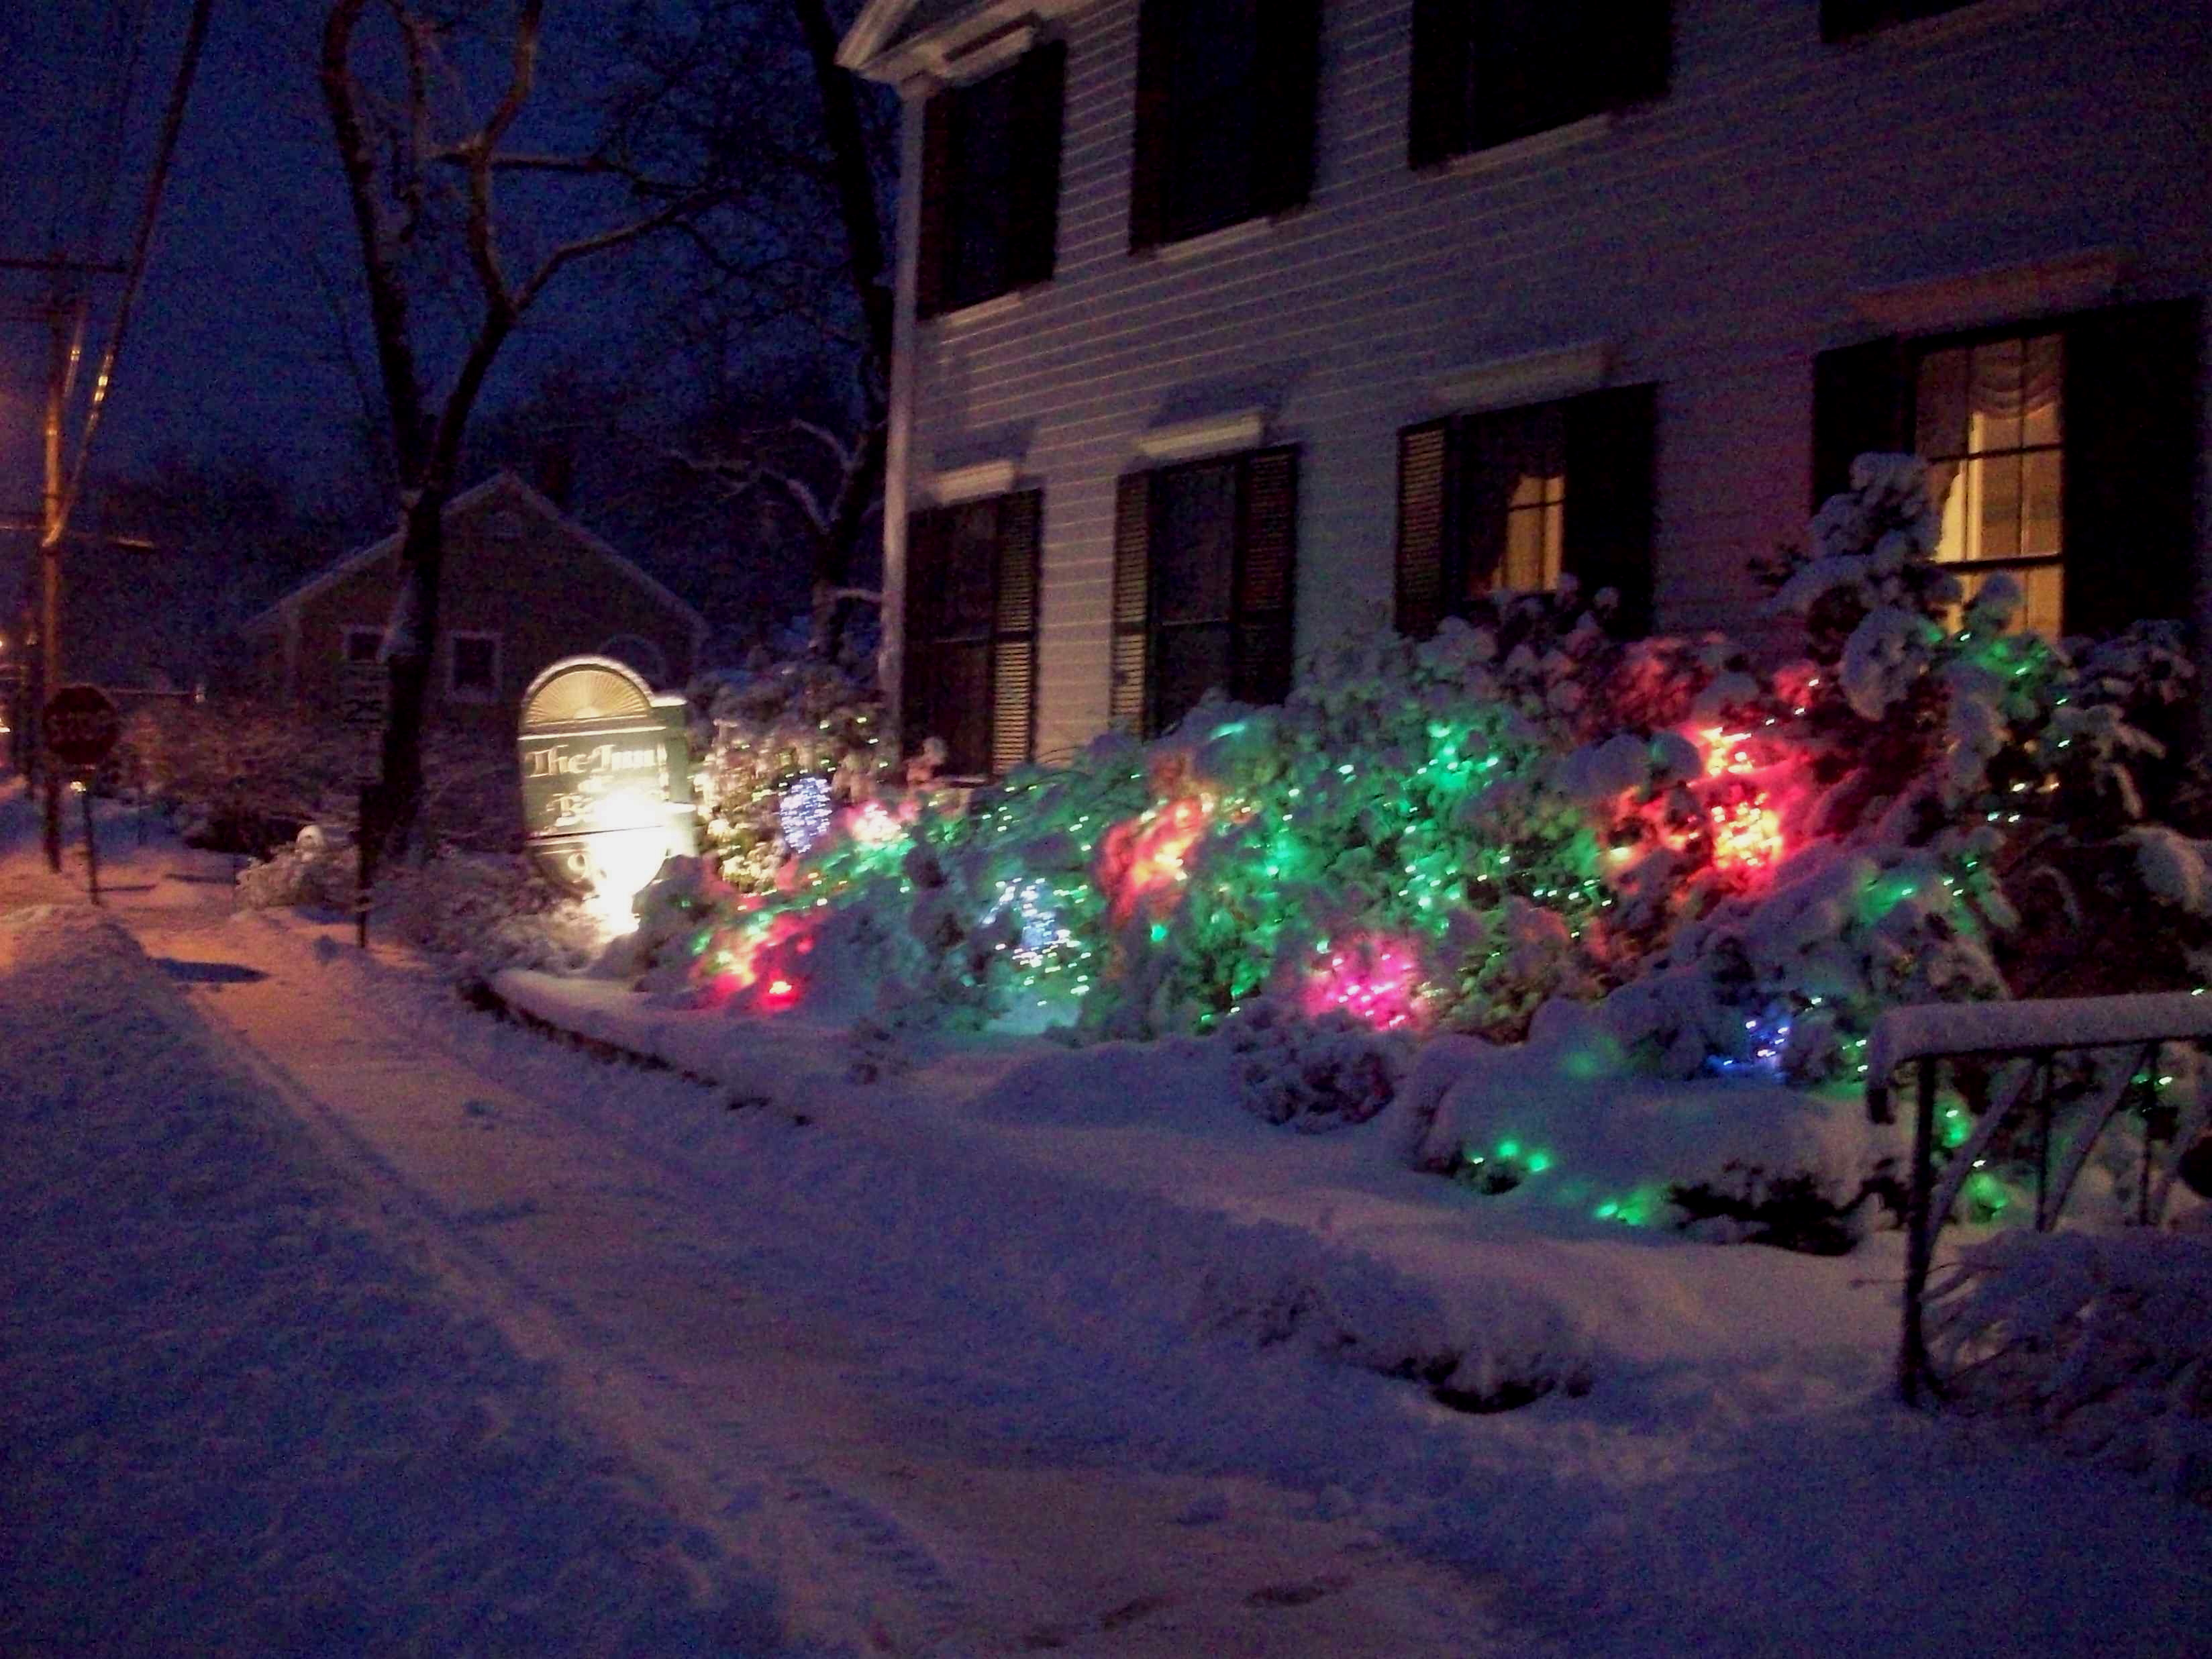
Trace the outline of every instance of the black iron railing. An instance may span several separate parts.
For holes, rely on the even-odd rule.
[[[1868,1109],[1877,1124],[1894,1121],[1890,1079],[1902,1065],[1916,1066],[1916,1105],[1906,1218],[1908,1249],[1898,1364],[1898,1385],[1905,1401],[1917,1403],[1924,1389],[1938,1388],[1925,1345],[1924,1303],[1936,1239],[1978,1161],[2027,1098],[2037,1127],[2036,1228],[2045,1231],[2055,1224],[2078,1176],[2107,1127],[2130,1109],[2143,1114],[2145,1128],[2138,1183],[2138,1220],[2151,1220],[2152,1161],[2166,1109],[2159,1104],[2155,1070],[2162,1044],[2212,1040],[2212,994],[2178,993],[2148,995],[1916,1006],[1893,1010],[1878,1018],[1868,1044]],[[1936,1161],[1938,1065],[1964,1058],[1991,1062],[2028,1061],[1993,1097],[1940,1178]],[[2131,1054],[2131,1059],[2093,1099],[2091,1121],[2054,1174],[2051,1158],[2057,1057],[2071,1053]],[[2172,1142],[2176,1125],[2166,1124],[2164,1139]]]

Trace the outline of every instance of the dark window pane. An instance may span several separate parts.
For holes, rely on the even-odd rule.
[[[1017,165],[1013,110],[1018,71],[1010,68],[973,85],[953,89],[951,185],[948,210],[949,264],[945,277],[945,302],[951,308],[976,303],[1006,291],[1010,285],[1008,260],[1013,167]]]
[[[1231,611],[1237,528],[1237,468],[1234,461],[1174,469],[1158,475],[1154,484],[1153,562],[1156,619],[1162,623],[1227,621]]]
[[[1163,628],[1159,636],[1155,716],[1157,729],[1165,732],[1191,709],[1210,689],[1230,690],[1232,676],[1231,629],[1226,623],[1217,625]]]
[[[345,637],[345,660],[350,664],[374,664],[377,660],[381,641],[380,632],[373,629],[349,630]]]
[[[453,642],[453,684],[456,690],[491,690],[495,687],[495,642],[482,638],[456,638]]]
[[[1256,114],[1254,88],[1257,39],[1256,0],[1182,0],[1176,9],[1170,78],[1166,230],[1170,238],[1185,238],[1234,223],[1251,216]]]
[[[939,588],[940,607],[935,619],[940,636],[965,637],[988,633],[993,619],[994,566],[999,532],[997,501],[994,500],[968,504],[955,510],[946,543],[946,562]]]
[[[909,738],[940,738],[948,746],[948,770],[961,775],[988,773],[990,763],[990,672],[988,644],[981,642],[923,645],[915,678],[917,707],[906,714]]]
[[[1590,47],[1595,20],[1588,15],[1588,0],[1494,0],[1476,9],[1470,64],[1469,98],[1476,147],[1496,144],[1556,127],[1600,112],[1607,103],[1602,61]]]

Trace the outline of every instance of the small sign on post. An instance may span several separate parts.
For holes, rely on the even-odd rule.
[[[115,703],[99,688],[87,684],[62,686],[48,699],[42,712],[42,725],[49,763],[57,772],[69,774],[82,793],[90,901],[100,905],[98,857],[92,787],[99,768],[106,761],[120,738],[122,721]]]

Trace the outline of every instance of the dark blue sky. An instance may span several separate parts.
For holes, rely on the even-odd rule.
[[[156,230],[151,260],[94,453],[94,469],[136,469],[171,447],[195,453],[258,450],[309,483],[349,450],[363,406],[345,343],[365,374],[373,373],[357,276],[359,256],[313,70],[321,6],[300,0],[219,0]],[[189,0],[60,0],[0,7],[0,60],[9,67],[0,108],[0,253],[122,258],[137,224],[161,113],[179,55]],[[0,272],[0,512],[33,506],[39,489],[38,427],[46,354],[44,324],[23,313],[44,296],[45,278]],[[626,274],[587,268],[568,272],[504,354],[487,400],[495,404],[554,356],[624,338]],[[113,167],[104,140],[123,78],[136,20],[138,55]],[[94,319],[112,316],[120,283],[96,283]],[[103,230],[94,210],[109,171],[116,177]],[[587,28],[604,8],[582,4],[568,13]]]

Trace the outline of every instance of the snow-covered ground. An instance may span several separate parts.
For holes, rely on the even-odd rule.
[[[655,1009],[607,985],[509,975],[501,991],[538,1014],[716,1080],[610,1066],[463,1007],[419,964],[301,917],[225,912],[218,886],[161,844],[108,861],[123,932],[70,908],[17,913],[0,933],[6,1519],[0,1522],[0,1651],[407,1652],[1788,1655],[1844,1644],[1884,1653],[2185,1654],[2212,1627],[2212,1515],[2031,1443],[1899,1408],[1887,1391],[1899,1255],[1888,1234],[1838,1260],[1697,1244],[1547,1201],[1544,1181],[1491,1198],[1405,1167],[1405,1107],[1329,1136],[1301,1136],[1247,1116],[1216,1042],[1069,1050],[1004,1038],[938,1046],[881,1083],[848,1082],[850,1043],[837,1031]],[[1621,1132],[1740,1145],[1751,1131],[1844,1157],[1859,1131],[1746,1085],[1647,1092],[1573,1059],[1569,1038],[1492,1062],[1486,1094],[1453,1109],[1471,1133],[1570,1134],[1578,1099]],[[54,902],[18,795],[0,794],[0,896]],[[1547,1392],[1521,1408],[1474,1415],[1437,1402],[1431,1381],[1464,1398]],[[1561,1176],[1604,1182],[1606,1148],[1560,1143]]]

